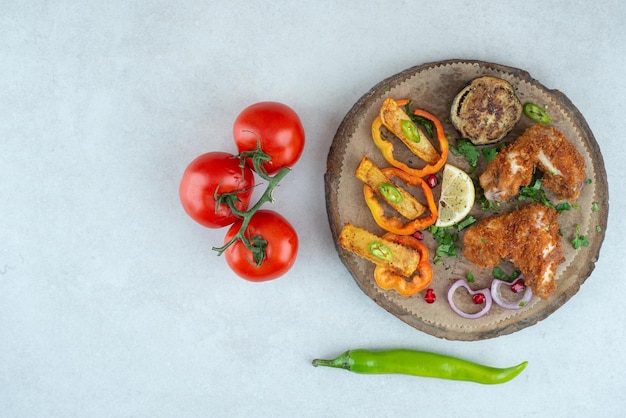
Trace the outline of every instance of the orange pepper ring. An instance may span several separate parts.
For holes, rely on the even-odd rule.
[[[394,147],[392,143],[382,138],[380,130],[382,123],[380,116],[377,116],[372,123],[372,135],[375,145],[378,147],[386,161],[390,164],[417,177],[423,177],[435,173],[441,169],[447,160],[449,149],[449,144],[444,132],[442,124],[437,117],[424,110],[417,109],[413,111],[414,115],[423,117],[431,121],[435,126],[441,154],[440,158],[435,164],[427,165],[421,169],[412,168],[400,161],[396,160],[393,156],[393,151]]]
[[[375,280],[378,286],[385,290],[396,290],[401,296],[411,296],[425,289],[431,284],[433,275],[432,268],[429,261],[429,252],[427,247],[417,239],[411,236],[402,236],[391,233],[386,233],[383,238],[402,245],[415,249],[420,255],[420,260],[416,268],[416,272],[410,281],[395,273],[390,269],[381,266],[377,266],[374,273]]]
[[[366,203],[376,223],[382,228],[389,232],[399,235],[410,235],[433,224],[437,220],[438,212],[438,208],[431,189],[426,182],[419,177],[413,177],[409,174],[399,169],[393,167],[389,167],[382,170],[387,177],[397,177],[406,183],[413,186],[421,188],[426,198],[430,215],[410,221],[405,224],[397,217],[388,217],[384,215],[384,210],[373,190],[370,186],[364,185],[363,192]]]

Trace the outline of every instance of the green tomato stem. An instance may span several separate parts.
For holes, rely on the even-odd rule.
[[[262,165],[264,162],[269,160],[269,156],[262,151],[259,143],[259,148],[253,151],[243,152],[239,156],[243,165],[248,158],[251,159],[255,172],[262,178],[268,182],[267,186],[264,192],[255,204],[246,211],[241,211],[234,206],[237,201],[236,194],[238,192],[231,193],[223,199],[225,204],[227,204],[234,215],[242,219],[239,230],[230,240],[220,247],[211,247],[215,251],[221,256],[226,249],[239,240],[252,252],[255,265],[259,267],[265,259],[265,248],[268,242],[260,236],[247,237],[245,233],[252,217],[265,203],[274,201],[272,193],[278,184],[291,170],[289,167],[283,167],[273,176],[268,175]]]

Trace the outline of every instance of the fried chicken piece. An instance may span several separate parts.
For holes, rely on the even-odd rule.
[[[534,203],[507,214],[485,218],[467,229],[463,238],[464,247],[463,251],[465,258],[480,268],[494,267],[503,259],[510,260],[523,274],[526,285],[530,286],[534,294],[543,299],[548,298],[551,292],[556,288],[555,277],[557,266],[565,260],[559,233],[558,214],[555,210],[539,203]]]
[[[529,185],[535,166],[543,173],[543,186],[555,193],[557,198],[572,201],[576,199],[579,195],[585,180],[585,163],[583,157],[561,132],[555,128],[537,124],[529,128],[515,141],[503,149],[488,165],[485,171],[479,178],[480,184],[485,192],[485,197],[489,200],[502,202],[518,194],[520,187]]]

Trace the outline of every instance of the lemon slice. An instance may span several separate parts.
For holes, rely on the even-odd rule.
[[[474,203],[475,195],[474,185],[472,179],[462,170],[450,164],[444,165],[441,194],[438,205],[438,217],[435,225],[439,227],[448,227],[456,224],[463,220],[471,210]]]

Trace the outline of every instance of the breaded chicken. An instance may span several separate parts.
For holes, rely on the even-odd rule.
[[[558,221],[558,212],[540,203],[534,203],[507,214],[485,218],[467,229],[463,238],[463,251],[465,258],[480,268],[494,267],[503,259],[510,260],[523,274],[526,285],[530,286],[534,294],[543,299],[547,298],[556,287],[554,280],[557,266],[565,260],[563,253]]]
[[[585,163],[583,157],[561,132],[555,128],[537,124],[529,128],[515,141],[503,149],[489,164],[479,180],[488,200],[502,202],[518,194],[520,187],[529,185],[535,166],[543,173],[543,186],[555,193],[557,198],[572,201],[576,199],[579,195],[585,180]]]

